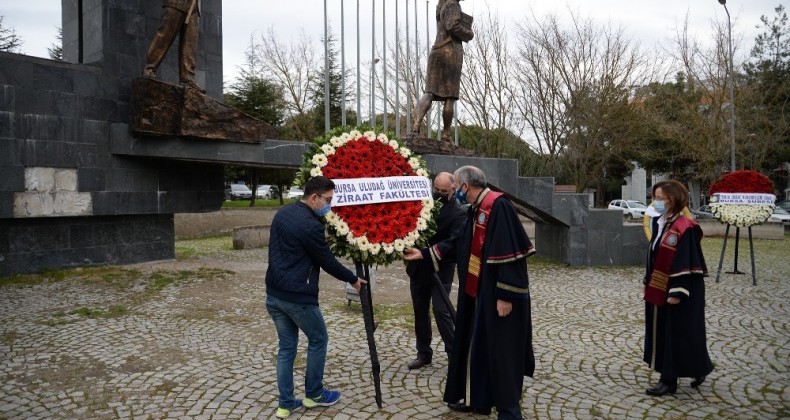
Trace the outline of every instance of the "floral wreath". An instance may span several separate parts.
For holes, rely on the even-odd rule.
[[[335,206],[326,216],[327,239],[332,250],[336,255],[367,264],[387,265],[402,258],[401,253],[408,248],[425,246],[435,231],[435,217],[438,213],[439,208],[431,198],[423,200],[390,202],[359,205]],[[338,128],[317,139],[314,145],[305,153],[303,163],[295,179],[295,185],[304,185],[310,177],[323,176],[331,179],[374,178],[405,176],[428,176],[425,160],[414,154],[397,139],[389,138],[386,134],[354,129],[347,132],[342,128]]]
[[[737,204],[721,203],[718,194],[764,194],[773,196],[774,188],[772,181],[764,175],[752,170],[742,170],[727,173],[714,182],[709,189],[711,200],[710,206],[714,217],[722,222],[739,227],[748,227],[765,222],[772,214],[774,208],[773,199],[758,204]]]

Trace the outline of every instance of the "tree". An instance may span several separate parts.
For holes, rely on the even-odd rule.
[[[775,15],[771,21],[766,15],[760,17],[761,25],[756,26],[764,30],[756,38],[749,60],[743,67],[745,74],[744,85],[740,92],[740,102],[738,118],[742,141],[739,157],[743,167],[768,172],[780,167],[783,162],[790,161],[790,125],[787,120],[790,110],[790,28],[784,6],[780,5],[774,9]]]
[[[56,41],[51,44],[48,48],[48,52],[50,59],[58,61],[63,61],[63,53],[62,46],[63,42],[62,33],[62,28],[57,26],[58,34],[56,37]]]
[[[633,127],[637,117],[631,102],[631,87],[643,84],[650,77],[648,57],[629,38],[622,27],[598,26],[590,19],[584,19],[570,11],[571,22],[566,29],[556,15],[549,15],[540,20],[535,16],[519,25],[516,64],[519,71],[514,73],[517,81],[514,96],[520,99],[516,102],[518,114],[532,130],[533,146],[546,159],[545,174],[565,173],[580,192],[589,187],[601,185],[606,178],[623,172],[628,164],[625,144],[633,140],[636,134]]]
[[[4,16],[0,15],[0,51],[7,52],[17,53],[21,53],[22,51],[20,47],[23,43],[22,37],[18,36],[14,28],[8,28],[3,25]]]
[[[342,125],[342,108],[348,98],[342,91],[342,74],[337,61],[338,51],[335,47],[336,41],[332,32],[330,31],[327,39],[322,38],[321,43],[327,45],[328,57],[326,57],[326,61],[322,61],[319,70],[315,73],[311,83],[310,94],[311,100],[314,105],[312,111],[313,115],[314,127],[317,133],[322,133],[325,128],[325,76],[328,71],[329,77],[329,104],[330,126],[335,127]],[[328,61],[328,70],[324,66]]]

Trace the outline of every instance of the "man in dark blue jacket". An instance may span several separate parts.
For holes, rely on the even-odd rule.
[[[332,254],[325,237],[324,226],[319,219],[329,213],[335,183],[324,177],[313,177],[305,184],[303,199],[279,210],[275,216],[270,230],[269,263],[266,275],[266,307],[274,322],[279,340],[279,347],[277,359],[277,379],[280,396],[276,417],[285,419],[292,412],[304,406],[308,408],[332,405],[339,400],[341,393],[323,388],[323,377],[328,339],[327,329],[318,304],[319,280],[320,268],[340,280],[350,283],[359,293],[360,286],[366,282],[341,264]],[[307,361],[305,377],[306,399],[300,400],[294,398],[293,368],[300,329],[308,338]]]

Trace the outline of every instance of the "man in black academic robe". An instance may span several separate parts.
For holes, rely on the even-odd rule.
[[[524,376],[532,376],[535,366],[532,342],[531,307],[526,258],[535,252],[511,202],[504,195],[488,190],[484,173],[477,168],[466,165],[455,172],[455,186],[459,200],[472,202],[462,232],[457,239],[445,241],[423,250],[411,249],[406,252],[406,260],[431,259],[436,262],[446,258],[455,258],[458,264],[459,284],[458,309],[454,345],[449,364],[444,400],[452,410],[471,411],[483,414],[490,413],[492,406],[496,407],[499,419],[522,419],[520,408]],[[484,228],[479,254],[475,255],[475,232]],[[479,274],[476,279],[469,272]]]

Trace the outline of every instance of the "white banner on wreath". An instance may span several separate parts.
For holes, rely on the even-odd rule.
[[[340,179],[332,179],[335,185],[332,206],[339,206],[360,205],[391,202],[424,200],[432,198],[432,190],[430,181],[427,177],[415,176],[398,176],[396,177],[362,178]]]
[[[776,198],[776,196],[772,194],[754,193],[716,193],[711,200],[711,204],[723,204],[746,205],[774,205]]]

